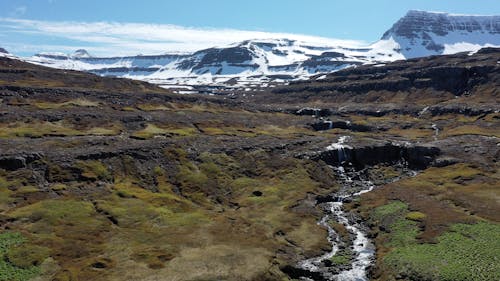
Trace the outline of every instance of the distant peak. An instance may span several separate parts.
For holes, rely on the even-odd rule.
[[[89,54],[87,50],[83,49],[79,49],[77,50],[76,50],[72,56],[72,57],[77,58],[88,58],[92,56]]]
[[[410,10],[387,31],[383,35],[382,40],[393,40],[399,45],[400,52],[407,58],[418,57],[463,51],[476,51],[478,46],[492,45],[496,46],[500,45],[500,16],[461,15],[442,12],[434,12],[414,10]]]
[[[5,49],[0,47],[0,53],[9,54],[9,52]]]
[[[434,12],[415,10],[409,10],[407,14],[394,24],[392,28],[383,35],[382,39],[388,39],[391,37],[404,37],[412,39],[425,33],[430,34],[435,34],[439,36],[444,36],[452,32],[479,32],[493,34],[500,34],[500,16],[459,15],[442,12]]]

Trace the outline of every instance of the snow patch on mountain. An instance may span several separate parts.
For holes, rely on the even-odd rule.
[[[315,74],[326,73],[358,65],[377,62],[384,62],[404,58],[396,51],[394,42],[389,41],[376,43],[371,46],[361,47],[357,44],[336,46],[286,39],[268,39],[264,40],[247,40],[224,47],[204,49],[190,54],[169,54],[159,55],[101,58],[93,57],[84,50],[79,50],[72,55],[56,53],[41,53],[26,59],[31,62],[57,68],[82,70],[106,76],[116,76],[143,80],[167,86],[176,85],[193,85],[208,84],[218,86],[232,86],[236,87],[256,85],[260,83],[281,83],[292,80],[301,79],[306,79]]]
[[[500,16],[472,16],[420,11],[410,11],[402,18],[376,42],[370,45],[363,45],[356,41],[326,40],[322,41],[315,38],[309,41],[285,38],[257,39],[247,40],[224,46],[205,49],[190,53],[170,53],[159,55],[145,55],[118,57],[93,57],[85,50],[81,49],[72,54],[50,53],[43,53],[24,59],[30,62],[56,68],[82,70],[105,76],[115,76],[148,81],[169,88],[182,88],[186,86],[198,87],[202,85],[214,87],[235,88],[262,87],[302,79],[307,79],[314,76],[366,64],[381,65],[391,61],[424,56],[476,51],[483,47],[500,46]]]
[[[500,16],[483,16],[459,15],[436,12],[414,11],[409,11],[406,15],[393,25],[393,27],[384,34],[381,41],[391,40],[399,44],[401,53],[406,58],[422,57],[432,55],[450,54],[460,52],[476,51],[482,47],[495,46],[500,46]]]

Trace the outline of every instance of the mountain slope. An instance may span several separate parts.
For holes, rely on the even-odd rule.
[[[318,261],[325,272],[303,270],[299,262],[324,254],[333,248],[326,238],[334,233],[316,223],[332,209],[328,202],[359,191],[369,179],[377,188],[345,204],[341,211],[371,239],[363,245],[376,244],[377,255],[367,279],[394,280],[403,276],[407,280],[500,280],[497,262],[500,214],[498,180],[500,145],[499,64],[500,50],[487,49],[472,55],[460,54],[394,62],[385,66],[363,66],[334,73],[319,80],[297,82],[279,89],[237,96],[177,95],[144,91],[139,87],[123,88],[128,80],[105,78],[82,72],[57,70],[8,59],[0,60],[0,123],[0,280],[71,280],[120,281],[125,280],[190,281],[194,280],[289,281],[307,277],[311,280],[336,280],[332,275],[349,269],[357,257],[358,236],[333,217],[328,222],[338,235],[339,251],[332,257]],[[422,168],[433,165],[410,178],[408,169]],[[435,72],[442,73],[436,81],[428,78]],[[463,81],[450,89],[447,82]],[[406,78],[399,89],[392,86]]]
[[[139,56],[100,58],[92,57],[83,49],[72,55],[44,53],[26,59],[31,62],[57,68],[82,70],[105,76],[117,76],[138,79],[164,85],[196,85],[205,84],[226,86],[235,83],[239,86],[256,85],[265,82],[282,82],[295,79],[305,79],[316,73],[326,73],[353,66],[369,63],[389,61],[402,58],[391,48],[384,49],[384,46],[377,45],[373,47],[345,46],[335,46],[321,45],[285,39],[271,39],[267,40],[248,40],[221,48],[212,48],[201,50],[191,54],[168,54],[152,56]],[[78,53],[85,53],[84,57]]]
[[[421,57],[431,55],[450,54],[463,51],[472,51],[477,50],[486,45],[500,45],[500,16],[488,16],[456,15],[444,13],[417,11],[410,11],[402,18],[389,30],[383,35],[382,40],[388,40],[392,39],[400,45],[400,52],[407,58]]]
[[[159,84],[165,87],[192,90],[200,85],[225,88],[229,87],[245,89],[256,87],[265,87],[271,84],[307,79],[315,74],[328,73],[355,66],[369,64],[379,64],[402,59],[468,51],[476,51],[485,46],[500,46],[500,16],[462,16],[440,13],[417,11],[410,11],[382,36],[381,40],[369,45],[342,42],[335,45],[331,43],[305,42],[286,39],[248,40],[223,47],[205,49],[189,54],[166,54],[160,55],[98,58],[81,49],[70,55],[55,53],[42,53],[26,59],[27,61],[56,68],[81,70],[105,76],[114,76],[131,78]]]

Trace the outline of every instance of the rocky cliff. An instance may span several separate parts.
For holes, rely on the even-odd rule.
[[[419,57],[431,55],[445,54],[449,54],[461,51],[467,51],[487,45],[500,45],[500,16],[488,16],[458,15],[443,13],[419,11],[410,11],[402,18],[390,29],[382,35],[382,40],[393,40],[399,44],[401,53],[407,58]]]

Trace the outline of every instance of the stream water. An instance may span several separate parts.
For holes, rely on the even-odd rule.
[[[375,249],[373,245],[364,232],[362,226],[355,222],[355,220],[349,218],[349,214],[345,213],[343,209],[343,205],[346,200],[352,199],[362,194],[373,190],[374,186],[372,182],[359,179],[353,180],[342,166],[332,167],[337,173],[341,181],[342,185],[340,189],[333,197],[332,201],[324,203],[326,214],[318,223],[328,229],[328,240],[332,246],[331,251],[317,257],[302,261],[299,265],[302,269],[312,272],[320,272],[324,280],[332,280],[345,281],[343,280],[363,281],[368,280],[367,271],[369,267],[374,259]],[[331,260],[339,251],[339,246],[343,244],[340,238],[331,225],[331,221],[341,224],[350,232],[353,238],[352,245],[350,250],[353,258],[350,265],[339,271],[332,270],[325,261]],[[349,147],[345,144],[347,137],[340,137],[337,143],[331,145],[326,149],[338,151],[340,164],[347,158],[344,152],[345,147]],[[307,277],[302,280],[312,280]]]

